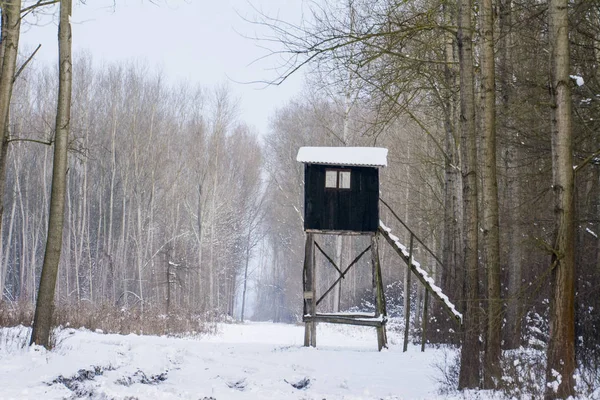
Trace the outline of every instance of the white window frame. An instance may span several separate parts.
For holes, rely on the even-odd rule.
[[[337,170],[327,169],[326,168],[325,181],[325,188],[330,189],[336,189],[338,186],[338,174]]]
[[[331,168],[325,170],[325,189],[350,190],[351,188],[351,176],[352,170],[348,169]],[[335,178],[335,184],[333,181]]]
[[[341,189],[348,189],[348,191],[351,187],[351,171],[349,170],[341,170],[339,171],[338,172],[338,188]]]

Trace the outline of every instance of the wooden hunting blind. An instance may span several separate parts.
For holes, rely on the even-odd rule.
[[[422,323],[422,351],[424,351],[425,335],[427,324],[427,309],[428,295],[431,294],[458,324],[462,324],[462,315],[435,283],[434,278],[413,258],[414,242],[419,243],[420,249],[427,258],[434,259],[443,268],[441,261],[409,228],[380,196],[379,183],[379,168],[387,166],[387,149],[366,147],[301,147],[298,152],[297,161],[304,163],[305,174],[304,213],[304,229],[306,233],[306,240],[303,270],[303,320],[305,324],[304,346],[316,346],[316,326],[318,322],[371,326],[376,328],[379,351],[387,345],[386,328],[387,316],[382,275],[378,252],[378,237],[382,236],[405,263],[407,267],[404,289],[405,330],[403,350],[407,351],[410,316],[410,274],[414,274],[426,289],[424,300]],[[317,305],[342,282],[350,269],[370,250],[371,256],[373,292],[375,313],[317,313]],[[370,237],[370,244],[346,266],[337,265],[333,257],[329,256],[316,240],[318,235],[364,235]],[[324,293],[319,293],[316,274],[316,257],[318,251],[337,272],[338,277]],[[409,246],[404,246],[388,227],[380,221],[379,210],[380,202],[388,208],[390,213],[405,230]]]
[[[385,325],[387,320],[381,272],[378,256],[376,235],[379,227],[379,168],[387,165],[387,149],[367,147],[301,147],[298,152],[297,161],[304,163],[305,172],[304,215],[304,229],[307,234],[306,239],[303,279],[305,336],[305,346],[316,346],[316,322],[371,326],[377,329],[378,348],[387,347]],[[374,313],[317,313],[317,306],[345,277],[347,273],[370,249],[373,275]],[[365,249],[346,267],[339,265],[327,254],[315,239],[316,234],[350,235],[367,235],[371,237],[370,245]],[[315,263],[317,249],[336,270],[339,275],[336,281],[318,298]]]
[[[298,153],[297,161],[304,163],[305,173],[304,214],[304,228],[307,232],[330,233],[353,233],[357,234],[370,233],[374,234],[377,230],[379,225],[379,168],[387,165],[387,149],[381,148],[359,147],[301,147]]]

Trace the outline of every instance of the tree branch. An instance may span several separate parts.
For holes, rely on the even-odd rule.
[[[53,143],[53,141],[46,141],[34,139],[22,138],[11,138],[7,140],[7,143],[16,142],[30,142],[47,145],[52,145]]]
[[[39,50],[41,48],[41,44],[39,44],[32,54],[29,57],[22,65],[15,74],[14,78],[13,79],[13,83],[15,82],[18,77]]]
[[[22,9],[21,10],[21,14],[25,14],[20,18],[24,18],[27,14],[31,12],[35,9],[39,7],[41,7],[54,4],[59,3],[60,0],[49,0],[45,1],[41,0],[38,0],[38,2]]]
[[[578,165],[574,168],[574,172],[575,174],[588,164],[592,162],[595,159],[600,156],[600,149],[599,149],[586,158]]]

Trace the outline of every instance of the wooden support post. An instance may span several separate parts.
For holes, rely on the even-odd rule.
[[[428,298],[429,292],[426,287],[423,302],[422,328],[421,347],[421,352],[425,351],[426,338],[426,334],[428,322]]]
[[[310,311],[311,315],[316,316],[317,312],[317,306],[316,289],[317,291],[316,277],[317,273],[316,268],[316,254],[314,250],[314,246],[311,246],[311,253],[312,259],[311,263],[312,269],[312,282],[311,284],[313,296],[311,304]],[[311,324],[311,337],[310,344],[312,347],[316,347],[316,332],[317,322],[313,321]],[[311,242],[314,243],[314,238],[311,233]]]
[[[416,285],[416,288],[415,293],[416,297],[413,300],[413,301],[415,305],[415,312],[413,320],[413,323],[414,327],[420,326],[421,324],[422,308],[423,292],[425,288],[424,287],[420,285]]]
[[[314,238],[312,233],[307,233],[306,237],[304,265],[303,272],[303,300],[304,304],[303,311],[304,315],[316,316],[315,279],[315,269],[314,246]],[[307,321],[305,324],[304,346],[316,346],[316,326],[314,321]]]
[[[403,352],[407,352],[408,345],[410,322],[410,297],[411,275],[411,268],[413,257],[413,242],[414,236],[411,232],[410,240],[409,253],[408,266],[406,270],[405,278],[404,283],[404,312],[405,326],[403,348]]]
[[[377,235],[373,235],[371,241],[371,248],[373,272],[373,282],[375,298],[376,310],[375,316],[381,318],[383,322],[387,316],[386,306],[382,279],[381,266],[379,261]],[[387,348],[387,338],[385,326],[385,323],[383,323],[377,327],[378,350],[381,351],[382,348]]]
[[[377,331],[378,349],[387,348],[387,338],[385,326],[387,315],[381,267],[378,252],[378,234],[371,235],[371,244],[364,250],[343,270],[337,266],[316,242],[313,233],[307,232],[305,248],[305,258],[303,268],[303,318],[305,325],[304,346],[316,347],[316,326],[318,322],[341,324],[346,324],[375,327]],[[369,250],[371,250],[373,271],[373,284],[374,301],[376,305],[375,314],[317,314],[318,305],[349,271]],[[330,288],[318,299],[316,291],[316,279],[317,271],[316,258],[317,250],[321,251],[327,260],[332,263],[340,275]]]

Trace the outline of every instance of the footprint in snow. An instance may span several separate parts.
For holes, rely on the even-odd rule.
[[[229,388],[239,390],[239,391],[243,391],[246,389],[247,385],[245,378],[243,378],[243,379],[235,381],[226,382],[226,384]]]
[[[299,390],[301,390],[305,389],[309,387],[311,382],[310,378],[306,377],[296,382],[290,382],[286,380],[284,380],[285,382],[289,384],[293,387]]]

